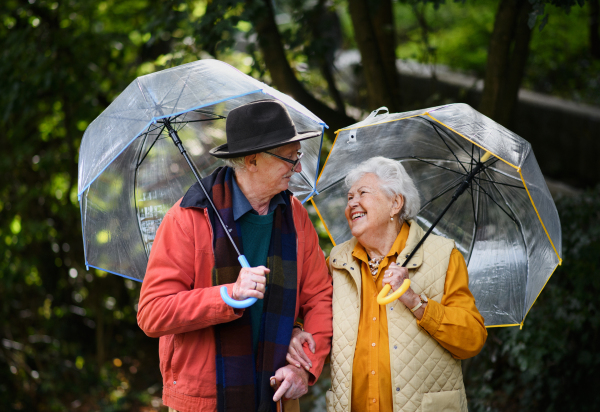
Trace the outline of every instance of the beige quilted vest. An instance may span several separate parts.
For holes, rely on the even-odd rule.
[[[392,389],[394,404],[394,412],[452,412],[456,411],[467,412],[467,404],[461,368],[461,361],[457,360],[422,328],[417,325],[415,316],[401,302],[396,301],[387,305],[387,311]],[[351,256],[357,240],[354,238],[335,247],[330,254],[329,263],[333,279],[333,334],[331,360],[332,387],[326,394],[328,412],[349,412],[351,407],[352,369],[360,316],[360,298],[361,284],[360,263]],[[454,241],[438,236],[430,235],[408,264],[412,289],[418,294],[424,293],[431,300],[441,302],[450,255],[454,245]],[[398,257],[397,263],[401,264],[425,233],[412,219],[405,248]]]

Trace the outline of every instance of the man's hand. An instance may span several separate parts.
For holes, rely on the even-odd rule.
[[[278,402],[283,397],[286,399],[296,399],[307,393],[308,387],[309,373],[303,369],[290,365],[286,365],[276,371],[274,378],[280,386],[275,393],[273,399],[274,402]]]
[[[257,266],[259,267],[247,268],[243,268],[241,269],[237,280],[233,287],[232,298],[236,300],[243,300],[250,297],[261,299],[263,299],[266,288],[266,276],[271,270],[263,266]]]

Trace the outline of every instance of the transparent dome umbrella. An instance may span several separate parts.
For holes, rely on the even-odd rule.
[[[470,289],[475,296],[477,307],[484,317],[486,326],[521,326],[529,310],[561,260],[561,227],[557,211],[529,143],[515,134],[464,104],[454,104],[430,109],[398,114],[374,112],[364,121],[338,131],[327,160],[317,182],[317,194],[311,199],[334,245],[352,238],[344,215],[347,189],[344,183],[345,176],[359,163],[374,156],[382,156],[400,161],[414,181],[420,194],[421,208],[416,220],[425,229],[454,240],[457,248],[464,256],[468,265]]]
[[[288,96],[246,75],[229,65],[218,60],[201,60],[137,78],[89,125],[84,134],[79,154],[78,177],[78,196],[80,204],[86,265],[138,281],[143,280],[149,255],[156,232],[166,212],[196,181],[194,172],[203,178],[224,163],[208,153],[211,148],[226,142],[225,120],[229,111],[248,102],[264,99],[277,99],[286,105],[298,132],[321,131],[321,137],[300,141],[304,155],[302,173],[293,175],[289,189],[301,200],[306,200],[314,191],[323,130],[326,125],[311,112]],[[174,143],[179,137],[185,150],[189,163]]]

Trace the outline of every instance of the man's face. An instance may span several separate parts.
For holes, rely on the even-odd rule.
[[[254,178],[259,181],[266,194],[273,196],[278,193],[288,189],[290,180],[294,173],[299,173],[303,169],[300,162],[295,168],[295,172],[291,170],[293,165],[281,159],[264,153],[255,157],[257,170]],[[298,158],[298,152],[301,147],[300,142],[295,142],[267,151],[279,156],[293,161]]]

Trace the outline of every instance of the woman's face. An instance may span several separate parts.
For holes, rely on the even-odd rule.
[[[383,233],[392,223],[395,227],[396,222],[392,222],[390,218],[396,215],[402,208],[403,200],[400,195],[394,198],[388,197],[386,193],[381,190],[379,179],[372,173],[366,174],[353,185],[348,192],[348,202],[345,211],[345,216],[347,220],[353,236],[359,238],[364,234],[369,234],[374,235],[378,233]]]

